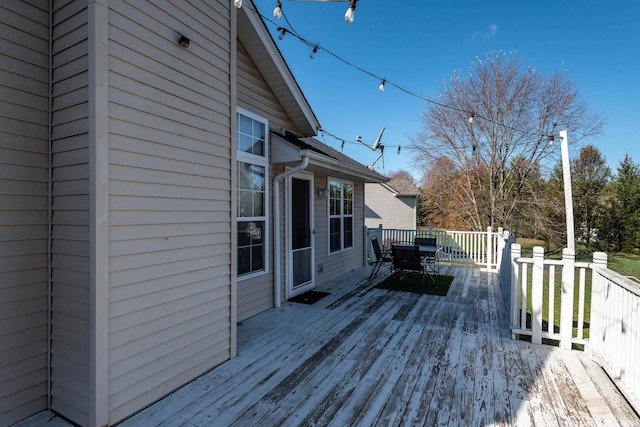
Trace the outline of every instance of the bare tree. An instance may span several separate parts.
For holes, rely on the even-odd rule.
[[[531,198],[530,178],[560,155],[558,147],[549,144],[549,137],[561,129],[568,130],[572,143],[599,133],[603,125],[603,119],[588,110],[570,81],[557,73],[546,77],[532,68],[524,69],[517,55],[499,52],[490,54],[484,59],[476,59],[465,78],[455,73],[447,82],[437,101],[428,101],[422,115],[424,130],[412,138],[411,147],[419,164],[426,164],[435,158],[449,158],[460,173],[463,184],[460,189],[462,201],[459,207],[473,229],[482,230],[488,225],[499,226],[511,224],[523,198]]]

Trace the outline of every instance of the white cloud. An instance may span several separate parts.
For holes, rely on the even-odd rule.
[[[472,39],[475,40],[489,40],[497,37],[498,27],[496,24],[492,24],[488,27],[487,31],[482,31],[476,32],[472,34]]]

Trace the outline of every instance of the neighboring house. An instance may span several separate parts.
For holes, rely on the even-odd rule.
[[[339,277],[364,265],[364,182],[385,182],[385,178],[312,139],[320,125],[268,32],[249,0],[242,9],[234,9],[232,1],[17,0],[0,4],[0,216],[0,426],[9,424],[48,408],[80,425],[102,426],[120,421],[236,354],[236,323],[319,284]]]
[[[403,176],[397,178],[393,178],[386,183],[369,183],[365,184],[365,225],[369,228],[377,228],[382,224],[383,228],[392,229],[400,229],[415,230],[417,221],[417,199],[420,193],[414,184]]]

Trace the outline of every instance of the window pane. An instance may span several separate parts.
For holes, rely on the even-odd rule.
[[[252,172],[251,165],[243,162],[238,162],[238,189],[251,189],[252,187],[253,174]]]
[[[330,221],[330,231],[329,235],[330,245],[330,252],[336,251],[341,249],[341,218],[331,218]]]
[[[241,133],[238,133],[238,142],[237,140],[238,147],[238,151],[246,152],[251,153],[252,151],[253,139],[250,135],[246,135]]]
[[[346,215],[352,215],[353,213],[352,201],[350,200],[345,199],[343,202],[343,214]]]
[[[330,215],[340,215],[340,200],[332,199],[330,199],[330,205],[329,209],[330,211]]]
[[[238,269],[237,274],[240,275],[248,273],[251,271],[251,247],[246,247],[244,248],[238,248],[238,259],[237,261],[238,265]]]
[[[249,191],[238,191],[238,206],[237,217],[247,217],[254,216],[253,214],[252,201],[253,193]]]
[[[344,236],[343,240],[344,248],[348,248],[353,247],[353,218],[351,217],[345,217],[344,220]]]
[[[353,214],[353,185],[349,184],[343,184],[343,215],[349,215]]]
[[[251,244],[254,245],[262,243],[263,236],[264,222],[252,222],[248,222],[247,231],[251,238]]]
[[[253,127],[252,134],[255,138],[259,139],[264,140],[265,134],[265,127],[264,123],[254,120],[253,123]]]
[[[245,222],[238,222],[238,275],[264,270],[264,255],[265,251],[264,238],[264,221],[249,221]]]
[[[248,222],[241,222],[239,221],[237,225],[237,233],[238,237],[237,241],[238,247],[242,247],[250,245],[251,241],[251,237],[248,231],[247,230]]]
[[[252,153],[256,155],[264,156],[264,139],[260,138],[262,139],[254,139]]]
[[[248,135],[252,135],[253,132],[252,125],[253,120],[250,118],[239,113],[237,114],[238,126],[238,130],[243,133]]]
[[[253,208],[253,213],[251,216],[257,217],[260,216],[265,216],[264,207],[264,193],[260,192],[256,192],[254,193],[253,194],[253,201],[254,199]]]
[[[252,249],[252,266],[251,264],[252,271],[259,271],[264,269],[263,264],[264,266],[263,259],[263,249],[262,245],[258,246],[253,246]]]
[[[252,184],[251,188],[255,190],[264,191],[265,187],[265,167],[256,165],[251,165],[252,180]]]
[[[341,186],[339,182],[331,181],[329,185],[330,189],[330,197],[334,199],[340,199],[341,197]]]

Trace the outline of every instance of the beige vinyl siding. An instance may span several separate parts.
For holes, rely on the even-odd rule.
[[[80,425],[87,425],[89,418],[89,331],[89,283],[89,205],[88,66],[87,44],[88,30],[86,1],[61,1],[55,3],[53,13],[52,50],[52,209],[52,246],[51,265],[52,269],[51,334],[51,404],[53,409]]]
[[[48,157],[49,25],[48,2],[12,2],[0,3],[0,37],[4,39],[0,46],[0,426],[9,425],[47,407],[48,355]]]
[[[109,163],[109,270],[109,423],[115,423],[231,357],[231,119],[231,14],[229,2],[186,1],[110,2],[109,26]],[[183,48],[176,43],[179,33],[191,38],[189,49]]]
[[[379,224],[383,224],[383,228],[394,229],[406,229],[413,230],[416,226],[415,210],[416,204],[416,200],[415,196],[404,196],[396,197],[394,193],[383,185],[375,183],[370,183],[365,185],[367,206],[366,213],[365,225],[370,228],[378,228]]]
[[[353,270],[363,266],[363,252],[364,230],[362,226],[364,219],[364,183],[352,182],[354,186],[354,244],[353,248],[329,254],[328,245],[328,198],[315,196],[315,257],[316,273],[315,280],[316,286],[338,279]],[[315,176],[315,185],[321,187],[329,184],[326,176]],[[322,264],[322,273],[318,270]]]
[[[267,119],[270,129],[280,132],[284,129],[296,132],[294,127],[260,72],[240,42],[238,40],[237,57],[238,67],[237,82],[238,106]],[[274,296],[273,289],[274,275],[273,244],[283,244],[283,239],[273,235],[274,226],[273,209],[273,189],[270,187],[269,192],[270,199],[268,203],[270,236],[269,245],[269,272],[252,278],[238,280],[238,321],[243,320],[274,306]],[[271,167],[269,173],[270,186],[275,176],[284,170],[280,167]],[[284,246],[281,246],[281,254],[284,254]],[[279,194],[284,195],[283,186]],[[283,258],[281,268],[284,268]],[[280,277],[285,277],[283,272]],[[281,213],[285,211],[281,209]]]
[[[260,71],[240,42],[238,40],[237,59],[238,64],[237,71],[237,105],[269,120],[269,128],[282,133],[283,129],[294,133],[299,134],[277,99],[273,92],[266,82]]]

